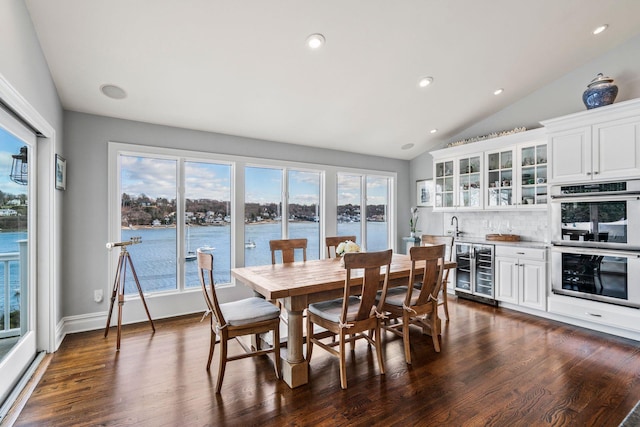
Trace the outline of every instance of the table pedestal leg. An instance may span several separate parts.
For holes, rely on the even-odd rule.
[[[308,383],[308,364],[303,354],[303,312],[304,308],[292,306],[291,302],[288,298],[285,302],[285,308],[287,309],[288,319],[287,356],[282,362],[282,376],[284,381],[292,388],[294,388]],[[302,307],[306,307],[305,303]]]

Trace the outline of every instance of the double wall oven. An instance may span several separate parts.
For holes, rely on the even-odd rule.
[[[552,186],[550,190],[551,199],[552,291],[556,294],[572,296],[631,307],[640,308],[640,179],[616,182],[563,185]]]

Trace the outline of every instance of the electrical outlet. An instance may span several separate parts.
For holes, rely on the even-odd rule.
[[[450,229],[446,231],[446,234],[449,235],[453,235],[453,231],[454,230]]]
[[[102,302],[103,298],[103,290],[99,289],[100,290],[94,290],[94,300],[97,304],[98,303]]]

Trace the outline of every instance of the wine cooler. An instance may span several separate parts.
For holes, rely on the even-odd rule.
[[[456,293],[459,297],[468,298],[495,305],[494,292],[494,245],[463,243],[459,242],[455,244],[455,256],[457,264],[455,279],[455,289]]]

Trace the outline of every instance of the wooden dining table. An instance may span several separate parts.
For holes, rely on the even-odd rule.
[[[232,276],[269,300],[279,300],[286,311],[288,322],[286,358],[282,362],[282,378],[292,389],[308,383],[308,364],[303,353],[304,338],[303,325],[303,311],[312,303],[342,297],[346,272],[339,258],[312,260],[281,264],[234,268],[231,271]],[[389,277],[389,286],[406,285],[410,274],[411,262],[408,255],[393,254]],[[445,262],[444,268],[455,268],[456,262]],[[358,276],[353,279],[354,293],[358,289]]]

